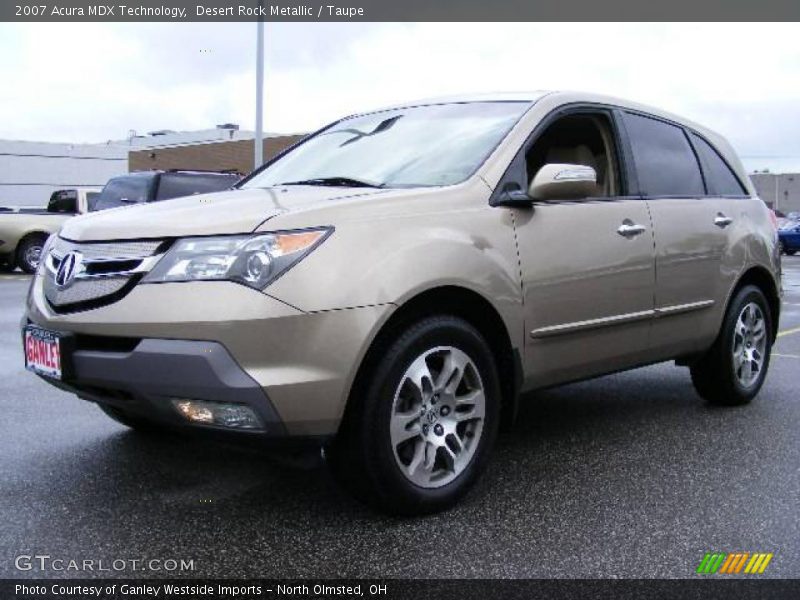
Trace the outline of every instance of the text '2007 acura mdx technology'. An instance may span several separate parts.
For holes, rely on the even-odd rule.
[[[323,446],[333,471],[357,496],[394,513],[417,514],[443,509],[461,497],[484,471],[500,425],[513,421],[519,393],[666,360],[687,366],[699,395],[714,404],[741,405],[755,397],[766,377],[780,309],[780,265],[774,216],[756,194],[731,146],[719,135],[676,116],[625,101],[577,93],[537,93],[458,98],[415,103],[345,118],[304,139],[244,179],[234,190],[72,218],[48,241],[29,293],[23,334],[27,367],[51,383],[98,404],[110,417],[134,428],[195,429],[260,440],[303,441]]]

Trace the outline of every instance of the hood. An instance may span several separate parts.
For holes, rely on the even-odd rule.
[[[72,241],[93,241],[160,238],[248,233],[253,231],[265,221],[280,214],[308,208],[316,204],[384,194],[389,190],[366,188],[339,188],[312,186],[286,186],[271,188],[252,188],[199,195],[96,212],[70,219],[61,230],[61,236]]]

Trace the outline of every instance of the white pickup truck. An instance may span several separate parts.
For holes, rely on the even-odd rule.
[[[158,170],[128,173],[110,179],[102,189],[90,188],[59,190],[53,193],[46,208],[0,208],[0,270],[11,271],[18,267],[27,273],[33,273],[38,265],[43,246],[50,234],[57,232],[66,219],[75,215],[93,211],[132,205],[139,203],[161,201],[189,195],[214,192],[230,189],[241,177],[239,173],[189,170]]]
[[[66,220],[74,215],[89,212],[100,193],[101,188],[58,189],[51,196],[46,208],[9,207],[0,207],[0,271],[11,271],[18,267],[28,274],[34,272],[38,264],[42,248],[49,235],[57,231]]]

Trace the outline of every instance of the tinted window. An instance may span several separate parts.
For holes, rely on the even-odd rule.
[[[700,196],[705,194],[700,168],[693,151],[682,129],[673,125],[647,117],[626,113],[625,122],[632,146],[641,193],[650,196]]]
[[[695,134],[691,134],[693,142],[703,165],[704,170],[709,193],[716,195],[747,195],[746,190],[742,186],[734,174],[717,152],[709,143]]]
[[[150,188],[153,181],[154,175],[129,175],[111,179],[103,189],[95,204],[95,210],[102,210],[137,203],[145,202],[148,200]]]
[[[214,192],[229,189],[239,178],[235,175],[207,174],[165,173],[161,176],[156,198],[158,200],[162,200],[197,194]]]
[[[60,190],[53,193],[50,198],[47,208],[48,212],[67,213],[77,213],[77,199],[78,195],[76,190]]]

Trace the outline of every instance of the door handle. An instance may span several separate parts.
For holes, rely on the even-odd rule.
[[[733,222],[733,219],[727,216],[720,212],[719,212],[713,221],[715,225],[721,228],[725,228]]]
[[[628,239],[630,239],[639,235],[646,231],[646,227],[642,225],[636,224],[629,219],[625,219],[622,224],[617,230],[618,234]]]

